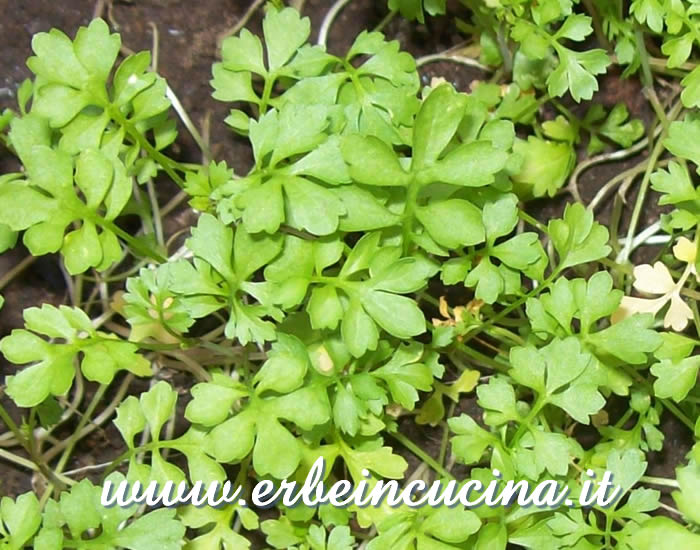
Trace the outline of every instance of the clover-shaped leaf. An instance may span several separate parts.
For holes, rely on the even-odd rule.
[[[560,258],[560,269],[597,260],[606,257],[611,250],[607,243],[610,234],[607,229],[594,220],[593,212],[579,203],[567,205],[562,219],[558,219],[550,221],[548,228],[556,250]]]
[[[192,304],[191,315],[201,317],[221,308],[228,309],[230,317],[225,330],[226,336],[245,344],[251,341],[263,342],[275,339],[275,327],[264,317],[281,318],[281,311],[272,305],[272,298],[266,283],[251,282],[252,275],[278,255],[283,244],[280,236],[252,235],[242,230],[234,232],[211,214],[202,214],[187,243],[188,248],[195,254],[194,262],[179,260],[170,266],[170,288],[175,295],[184,297],[187,303]],[[244,294],[256,300],[258,304],[250,304],[243,300]]]
[[[679,260],[687,262],[687,266],[681,278],[676,282],[673,278],[667,266],[661,262],[657,262],[653,265],[645,264],[639,265],[634,268],[634,288],[641,293],[660,295],[656,298],[637,298],[627,296],[623,297],[620,307],[611,318],[613,323],[621,321],[636,313],[650,313],[655,315],[665,306],[670,303],[664,318],[664,326],[679,332],[684,330],[688,323],[693,317],[693,312],[681,296],[681,291],[690,275],[698,273],[695,263],[697,246],[684,238],[681,238],[674,248],[674,253]]]
[[[202,448],[219,462],[239,462],[252,451],[253,466],[259,475],[269,474],[279,479],[287,478],[297,469],[302,457],[301,447],[294,435],[282,422],[288,421],[304,430],[310,430],[315,426],[325,423],[330,417],[328,400],[322,388],[317,386],[305,386],[287,393],[275,394],[297,385],[280,383],[271,388],[271,377],[283,357],[295,354],[295,360],[300,359],[301,351],[293,339],[283,339],[278,346],[278,352],[267,364],[266,374],[259,377],[254,391],[232,383],[221,377],[216,378],[210,383],[197,384],[192,390],[194,400],[187,406],[186,417],[192,422],[212,427],[202,442]],[[235,403],[242,398],[248,398],[246,408],[231,415]]]
[[[31,115],[16,121],[12,135],[17,137],[16,148],[25,166],[28,178],[0,182],[0,221],[16,231],[26,230],[22,240],[33,254],[38,255],[61,251],[68,271],[72,274],[82,273],[92,267],[104,271],[121,257],[122,252],[118,237],[126,240],[130,245],[135,241],[114,224],[114,220],[124,209],[131,195],[132,183],[121,160],[107,152],[95,149],[84,149],[75,161],[65,152],[51,149],[49,134],[23,147],[24,133],[35,133],[34,126],[44,126],[45,122]],[[81,222],[77,229],[66,232],[73,222]]]
[[[179,467],[163,458],[159,451],[162,440],[161,432],[164,426],[174,415],[177,402],[177,393],[166,381],[161,381],[139,397],[131,396],[124,400],[117,409],[117,416],[114,422],[130,450],[137,449],[134,438],[146,428],[152,441],[151,465],[139,462],[133,453],[129,458],[129,470],[127,476],[131,482],[138,481],[144,484],[155,481],[162,487],[169,479],[176,483],[185,480],[186,476]],[[226,476],[222,467],[205,454],[203,447],[205,432],[193,427],[180,437],[162,443],[163,446],[181,453],[186,457],[189,471],[189,477],[192,482],[201,481],[205,483],[222,482]]]
[[[165,508],[148,512],[135,519],[131,519],[138,510],[137,506],[124,507],[117,506],[105,507],[100,504],[102,488],[94,485],[88,480],[83,480],[61,495],[59,501],[49,500],[45,508],[43,525],[36,539],[36,545],[48,548],[72,547],[76,544],[108,548],[125,548],[131,550],[147,550],[155,545],[165,550],[175,550],[180,548],[185,532],[185,527],[175,516],[177,510]],[[126,480],[122,474],[116,472],[109,475],[106,481],[115,486]]]
[[[90,320],[82,310],[65,306],[55,307],[45,303],[41,308],[29,308],[24,310],[25,329],[16,329],[0,341],[0,350],[9,361],[15,364],[33,364],[7,379],[7,392],[19,406],[29,407],[37,405],[50,395],[64,395],[71,386],[75,373],[75,363],[79,355],[83,355],[80,364],[82,372],[87,379],[105,384],[111,382],[116,372],[123,369],[141,376],[151,375],[150,363],[142,356],[137,353],[138,348],[135,344],[122,340],[116,336],[95,330]],[[46,342],[40,335],[53,339],[52,343]]]

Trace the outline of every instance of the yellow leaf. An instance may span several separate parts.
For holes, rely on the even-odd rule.
[[[664,328],[671,328],[677,332],[683,331],[687,326],[689,320],[693,318],[693,314],[690,308],[682,299],[678,293],[674,293],[671,298],[671,304],[664,319]]]
[[[656,262],[653,267],[648,264],[639,265],[634,268],[634,278],[635,276],[634,288],[641,292],[652,294],[666,294],[674,289],[675,283],[667,267],[661,262]]]
[[[664,297],[653,299],[636,298],[626,296],[623,297],[619,307],[611,317],[611,323],[615,324],[637,313],[651,313],[655,315],[667,302],[668,298]]]
[[[468,393],[474,390],[481,376],[480,372],[475,370],[465,370],[455,382],[450,387],[448,395],[454,401],[458,401],[460,393]]]
[[[677,259],[690,264],[695,263],[697,256],[697,245],[685,237],[681,237],[673,248],[674,255]]]

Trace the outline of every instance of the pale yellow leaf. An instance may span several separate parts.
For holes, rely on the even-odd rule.
[[[695,263],[697,255],[697,245],[685,237],[681,237],[673,248],[674,255],[677,259],[690,264]]]
[[[650,313],[655,314],[667,303],[668,299],[664,297],[653,299],[636,298],[626,296],[623,297],[619,307],[611,317],[611,323],[615,324],[637,313]]]
[[[635,276],[634,288],[641,292],[652,294],[666,294],[674,289],[675,283],[667,267],[661,262],[656,262],[653,267],[648,264],[639,265],[634,268],[634,278]]]
[[[475,370],[465,370],[455,382],[447,389],[446,394],[451,399],[456,402],[459,400],[460,393],[468,393],[474,390],[481,376],[480,372]]]
[[[674,293],[671,298],[671,304],[664,318],[664,328],[672,328],[674,331],[679,332],[683,331],[687,326],[689,320],[693,318],[693,314],[691,309],[682,299],[678,293]]]

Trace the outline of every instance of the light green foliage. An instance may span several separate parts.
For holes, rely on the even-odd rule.
[[[281,110],[285,104],[308,105],[311,99],[317,110],[323,112],[323,120],[329,115],[335,128],[345,126],[345,133],[359,132],[378,136],[389,142],[403,143],[405,131],[401,128],[410,124],[418,105],[415,95],[419,87],[419,82],[414,59],[405,52],[399,52],[398,42],[387,42],[381,34],[364,31],[357,38],[343,59],[328,54],[320,47],[307,44],[310,33],[310,22],[291,9],[272,10],[266,16],[264,28],[266,56],[260,39],[244,29],[238,37],[229,37],[222,45],[222,62],[214,65],[212,84],[215,90],[214,97],[227,102],[247,102],[257,105],[261,115],[271,106]],[[234,109],[226,122],[238,131],[249,134],[253,120],[241,110]],[[254,90],[252,84],[254,75],[263,78],[265,84],[261,97]],[[275,84],[282,78],[285,82],[282,95],[278,94]],[[312,124],[306,131],[303,124],[291,130],[302,130],[307,134],[314,131]],[[359,59],[364,61],[356,67],[352,62]]]
[[[550,221],[548,228],[555,249],[559,257],[559,265],[560,269],[585,263],[606,257],[611,250],[607,243],[609,236],[607,228],[594,221],[593,213],[578,202],[566,206],[563,218]]]
[[[663,343],[654,353],[655,358],[660,361],[651,366],[651,372],[658,378],[654,383],[655,394],[662,398],[670,397],[680,403],[695,386],[697,381],[697,374],[700,367],[700,356],[694,352],[697,344],[695,340],[673,333],[663,334]]]
[[[259,528],[259,522],[256,514],[251,509],[233,504],[214,508],[206,506],[200,507],[189,505],[180,510],[179,518],[185,526],[197,530],[197,535],[187,543],[186,548],[193,549],[220,548],[220,547],[244,550],[250,549],[250,541],[243,535],[234,529],[234,516],[245,529],[252,530]]]
[[[560,115],[553,121],[547,121],[541,124],[546,135],[553,139],[577,144],[581,141],[580,130],[585,130],[591,134],[587,149],[589,156],[602,152],[606,147],[606,140],[627,148],[631,146],[644,135],[644,125],[640,119],[629,119],[629,113],[627,107],[619,102],[608,114],[602,105],[594,104],[580,120],[567,111],[566,116]]]
[[[154,161],[165,163],[167,159],[158,157],[158,151],[173,142],[176,136],[174,122],[166,118],[170,103],[166,96],[166,82],[149,70],[150,56],[146,51],[129,57],[113,70],[121,42],[117,34],[110,34],[105,22],[99,19],[80,30],[73,41],[58,30],[37,34],[31,42],[35,55],[27,61],[36,78],[33,86],[31,114],[13,119],[8,140],[24,165],[27,173],[0,176],[0,223],[14,231],[25,231],[23,241],[32,254],[39,255],[61,251],[66,267],[72,275],[91,269],[106,270],[122,257],[120,238],[141,253],[138,243],[114,224],[115,220],[124,210],[132,195],[132,176],[148,168],[152,174],[158,169]],[[144,135],[152,131],[156,138],[155,146],[148,143]],[[5,228],[4,248],[10,245],[12,237]],[[138,157],[143,148],[152,155],[149,160]]]
[[[267,284],[250,281],[251,276],[279,253],[282,246],[281,236],[254,236],[242,231],[235,232],[213,216],[204,214],[186,244],[195,256],[194,262],[181,260],[172,264],[169,271],[169,287],[176,296],[181,296],[196,306],[195,316],[200,317],[225,307],[230,315],[225,331],[228,338],[236,338],[244,344],[250,341],[262,342],[274,339],[274,328],[270,322],[263,320],[264,315],[279,319],[282,313],[272,305]],[[259,304],[248,304],[241,298],[245,295],[254,298]]]
[[[563,186],[575,163],[575,153],[572,146],[568,143],[555,142],[539,138],[531,135],[527,140],[517,140],[514,146],[514,151],[523,157],[523,166],[514,178],[515,183],[522,187],[521,195],[534,197],[553,196]]]
[[[676,206],[670,216],[670,225],[674,228],[686,230],[700,223],[700,192],[692,180],[687,165],[676,161],[671,161],[666,169],[661,169],[654,173],[651,178],[652,188],[662,194],[659,204]],[[696,165],[696,171],[700,169],[700,150],[695,139],[700,136],[700,121],[690,117],[682,121],[672,122],[668,137],[664,143],[665,147],[676,156],[692,162]]]
[[[148,465],[138,461],[135,455],[130,456],[127,478],[130,482],[138,481],[145,485],[155,480],[161,487],[169,480],[178,483],[188,478],[179,467],[165,460],[158,451],[159,446],[166,446],[181,453],[186,457],[189,471],[189,479],[193,482],[201,480],[205,483],[217,481],[222,483],[225,478],[225,472],[219,464],[205,454],[204,443],[205,433],[194,427],[177,439],[161,441],[161,433],[165,425],[174,415],[177,402],[177,394],[168,383],[161,381],[139,397],[130,396],[123,401],[118,408],[114,423],[121,434],[128,448],[134,450],[137,446],[135,438],[146,429],[152,441],[151,463]]]
[[[166,550],[174,550],[180,547],[186,528],[175,518],[176,510],[165,508],[149,512],[133,520],[128,521],[137,511],[136,505],[125,508],[117,506],[106,508],[100,505],[101,487],[95,486],[86,479],[77,484],[68,492],[63,493],[58,501],[49,500],[44,508],[42,524],[35,540],[36,546],[53,550],[57,550],[78,544],[89,547],[110,549],[125,548],[132,550],[147,550],[155,545]],[[106,478],[114,484],[120,483],[125,477],[115,472]]]
[[[0,253],[8,250],[14,247],[17,241],[18,236],[17,232],[12,230],[9,226],[0,223]]]
[[[33,254],[40,255],[61,250],[66,267],[71,274],[81,273],[92,267],[105,270],[122,256],[120,243],[110,224],[121,213],[130,197],[132,183],[118,157],[110,157],[100,150],[86,149],[75,160],[67,153],[50,149],[51,138],[46,122],[31,115],[15,123],[12,134],[17,151],[27,170],[28,179],[8,181],[1,186],[2,206],[0,217],[15,231],[26,230],[23,241]],[[64,233],[68,227],[76,221],[80,221],[80,228]],[[27,135],[38,131],[42,133],[42,140]],[[22,147],[26,140],[27,148]]]
[[[326,422],[330,417],[329,407],[320,385],[300,388],[307,367],[307,363],[299,363],[297,373],[290,372],[288,380],[271,380],[277,370],[276,363],[283,358],[273,356],[265,365],[253,391],[231,383],[221,376],[212,383],[198,385],[193,390],[194,397],[185,414],[188,420],[206,427],[213,427],[203,442],[206,452],[221,462],[239,461],[253,451],[253,467],[262,475],[270,474],[279,479],[291,476],[299,465],[302,457],[302,448],[292,434],[282,425],[281,420],[290,421],[306,431]],[[228,413],[235,401],[245,396],[250,400],[244,410],[227,419]],[[303,345],[296,353],[305,351]],[[210,415],[216,410],[215,416]]]
[[[89,380],[107,384],[112,381],[117,370],[125,369],[143,377],[152,374],[149,362],[137,353],[138,347],[133,343],[124,341],[115,335],[95,330],[90,320],[83,311],[65,306],[55,307],[45,303],[41,308],[33,307],[24,310],[25,329],[16,329],[0,341],[0,350],[7,359],[15,364],[33,364],[18,374],[7,378],[7,392],[19,406],[29,407],[37,405],[50,395],[64,395],[71,387],[75,374],[75,363],[79,356],[82,373]],[[50,338],[52,342],[47,342],[42,336]]]
[[[652,329],[653,317],[647,314],[636,315],[614,325],[603,328],[601,321],[609,318],[619,306],[623,293],[613,289],[613,280],[607,272],[597,272],[589,280],[560,278],[552,285],[551,290],[536,298],[527,299],[526,309],[534,335],[540,339],[563,338],[569,336],[576,336],[584,347],[593,354],[603,380],[615,393],[626,393],[631,382],[625,372],[620,372],[619,367],[624,364],[646,364],[650,353],[655,352],[662,344],[661,336]]]
[[[37,497],[32,493],[26,493],[21,495],[15,500],[5,496],[0,500],[0,540],[4,548],[23,548],[32,538],[36,533],[41,523],[41,510]]]
[[[349,526],[336,526],[331,528],[329,532],[322,526],[311,524],[307,528],[294,525],[286,518],[278,520],[267,520],[261,523],[262,530],[266,535],[266,540],[273,548],[284,549],[293,548],[301,550],[351,550],[355,544],[355,538],[351,535]]]
[[[432,16],[439,14],[444,14],[446,9],[446,0],[388,0],[388,6],[390,10],[400,12],[402,16],[410,20],[417,20],[422,23],[426,22],[424,12]]]
[[[137,341],[149,337],[162,341],[177,341],[178,336],[186,331],[193,324],[195,319],[217,310],[219,306],[215,299],[200,297],[190,299],[175,295],[170,287],[172,264],[163,264],[154,269],[144,268],[139,272],[139,276],[128,279],[126,286],[127,292],[124,296],[124,314],[132,329],[130,338]]]
[[[0,252],[14,247],[19,235],[33,256],[58,252],[73,307],[45,305],[24,310],[24,325],[0,340],[0,352],[14,366],[3,390],[22,410],[19,425],[2,407],[2,458],[30,468],[44,494],[0,499],[0,548],[247,550],[264,537],[268,547],[299,550],[507,550],[632,550],[698,547],[698,446],[676,470],[676,480],[647,477],[648,453],[664,450],[667,416],[699,435],[697,308],[700,144],[700,74],[694,64],[698,8],[692,1],[461,0],[456,27],[468,36],[464,46],[436,58],[472,65],[466,58],[479,57],[485,73],[464,90],[419,71],[419,62],[379,32],[362,31],[341,54],[311,43],[311,20],[277,1],[266,6],[260,37],[245,29],[225,39],[212,72],[213,96],[232,108],[225,122],[252,149],[252,166],[235,168],[205,151],[206,164],[182,164],[163,153],[176,137],[166,82],[152,71],[145,51],[117,61],[122,41],[99,19],[71,38],[56,30],[35,35],[29,66],[35,77],[17,89],[18,108],[0,113],[0,142],[19,158],[23,169],[0,176]],[[416,480],[490,483],[496,479],[537,483],[550,478],[568,487],[574,504],[554,510],[536,506],[478,507],[283,507],[262,513],[236,502],[217,508],[99,507],[100,487],[69,470],[85,435],[102,430],[111,418],[127,450],[108,464],[103,482],[221,482],[228,477],[247,499],[253,483],[262,479],[303,481],[319,456],[326,461],[324,484]],[[619,319],[620,309],[645,290],[643,268],[625,262],[653,235],[665,275],[661,299],[688,302],[684,334],[667,331],[647,312]],[[612,213],[596,218],[596,206],[570,201],[553,215],[554,196],[577,193],[586,168],[607,160],[631,162],[613,202]],[[644,126],[623,103],[607,104],[617,91],[594,98],[611,63],[626,77],[640,79],[657,119]],[[165,176],[183,190],[198,219],[177,233],[165,219],[157,187]],[[609,507],[580,507],[578,497],[592,470],[597,481],[609,470],[622,493]],[[445,0],[388,0],[389,10],[435,31],[433,17],[448,10]],[[652,484],[673,485],[674,520],[657,517],[662,497]],[[671,210],[660,225],[642,229],[652,199]],[[637,160],[613,148],[636,148],[646,133],[650,152]],[[620,232],[619,213],[632,211],[629,237]],[[131,375],[156,377],[135,390]],[[599,158],[575,168],[584,151]]]
[[[564,41],[582,42],[593,31],[590,17],[579,14],[568,14],[557,30],[551,33],[546,25],[553,20],[559,20],[564,14],[557,14],[553,17],[546,9],[540,11],[532,8],[532,23],[526,19],[518,20],[513,27],[512,36],[521,45],[521,50],[529,59],[542,60],[554,53],[558,59],[556,67],[548,76],[546,82],[549,94],[558,97],[569,91],[575,101],[590,100],[598,88],[596,76],[605,72],[611,62],[603,49],[592,49],[582,52],[571,49],[564,45]]]

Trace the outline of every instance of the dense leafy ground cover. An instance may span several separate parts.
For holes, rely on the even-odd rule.
[[[673,416],[693,440],[700,431],[698,419],[698,252],[700,139],[700,75],[693,53],[699,39],[698,4],[681,0],[583,1],[463,0],[449,15],[466,40],[459,48],[416,59],[374,28],[361,32],[343,54],[330,55],[324,45],[346,0],[333,5],[314,45],[309,21],[291,6],[266,5],[261,36],[239,28],[221,44],[221,60],[212,67],[213,96],[231,107],[224,124],[253,148],[248,170],[236,173],[210,150],[147,53],[129,53],[101,18],[69,37],[58,30],[35,35],[28,65],[35,77],[18,88],[18,108],[2,113],[0,140],[20,160],[23,170],[0,175],[0,245],[6,251],[21,241],[33,256],[55,254],[66,275],[70,304],[32,306],[23,312],[24,326],[0,340],[0,351],[15,368],[3,391],[22,411],[20,423],[2,406],[1,458],[28,470],[36,490],[0,501],[0,540],[8,548],[248,548],[255,540],[273,548],[564,549],[699,548],[700,447],[694,447],[668,479],[647,474],[649,457],[669,445],[659,427],[662,417]],[[223,480],[226,476],[249,487],[258,479],[302,479],[318,456],[328,462],[328,480],[395,479],[478,479],[488,484],[497,468],[505,479],[565,482],[576,497],[588,472],[611,471],[626,494],[611,507],[544,509],[514,505],[504,508],[294,508],[263,511],[239,506],[148,510],[99,507],[101,480]],[[603,74],[615,70],[640,81],[654,116],[643,124],[622,103],[607,110],[594,97]],[[111,421],[123,437],[123,453],[91,468],[66,469],[82,438]],[[464,91],[439,78],[422,83],[418,69],[434,60],[466,65],[484,75]],[[627,158],[636,160],[583,202],[578,177],[595,165]],[[447,9],[442,1],[390,0],[389,13],[422,23]],[[177,117],[201,147],[206,163],[184,163],[168,153],[177,136]],[[194,225],[172,235],[163,228],[168,216],[184,200],[199,214]],[[570,200],[559,216],[540,220],[531,205],[564,195]],[[407,436],[414,425],[435,427],[438,446]],[[659,203],[665,214],[645,228],[644,208]],[[181,192],[166,203],[157,189],[174,183]],[[132,382],[144,378],[149,389],[133,396]],[[73,427],[67,440],[53,436],[65,424]],[[472,396],[477,406],[467,415],[461,405]]]

